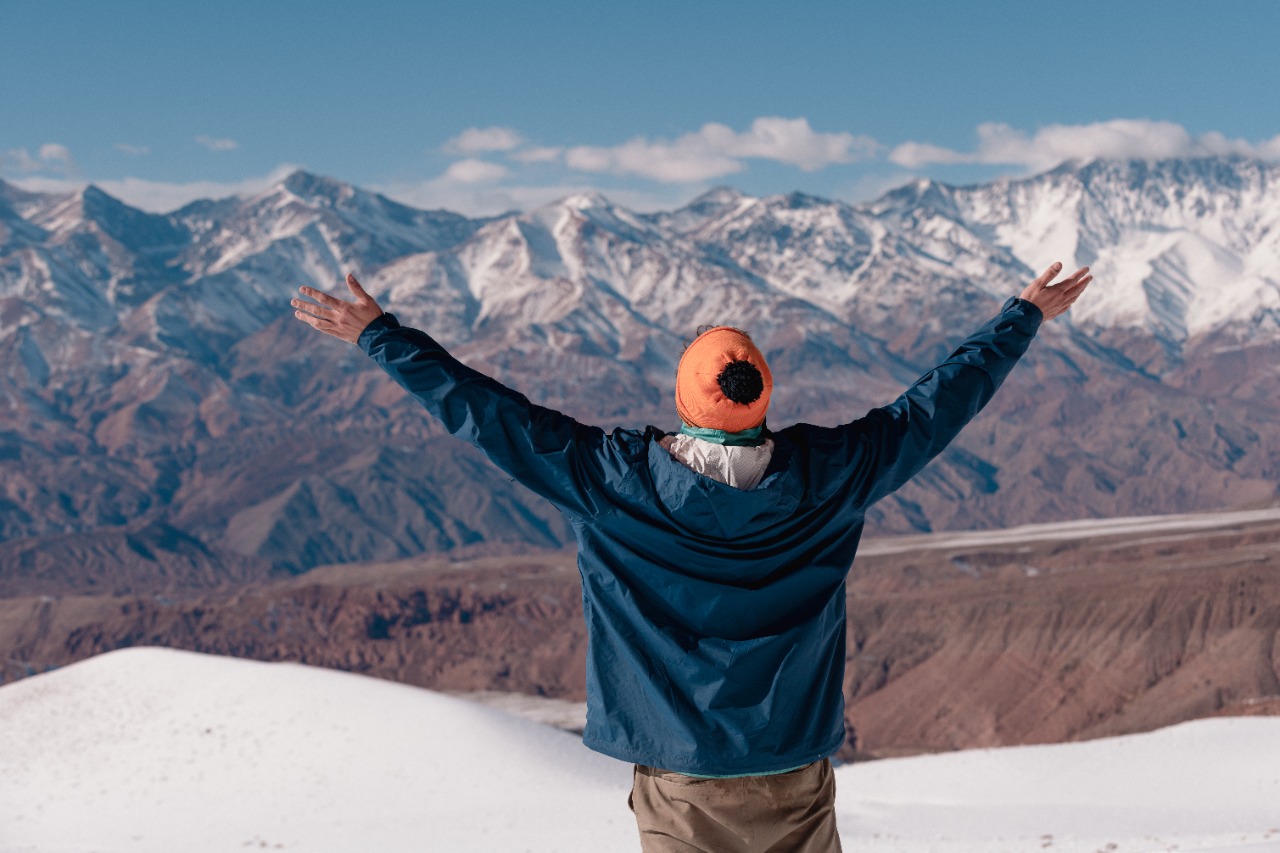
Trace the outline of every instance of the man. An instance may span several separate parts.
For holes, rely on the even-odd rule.
[[[480,448],[493,463],[567,514],[576,534],[588,639],[587,661],[588,719],[582,739],[592,749],[635,764],[632,799],[644,851],[838,852],[831,756],[844,742],[845,577],[854,557],[868,507],[906,482],[949,443],[991,397],[1043,322],[1065,312],[1091,281],[1087,267],[1053,285],[1062,264],[1055,264],[896,401],[842,427],[824,428],[800,423],[775,432],[764,425],[773,381],[764,357],[744,332],[724,326],[702,333],[688,346],[677,372],[676,406],[684,425],[676,436],[652,427],[607,433],[545,408],[457,361],[425,333],[402,327],[348,275],[351,303],[306,286],[292,303],[297,318],[325,333],[359,345],[454,434]]]

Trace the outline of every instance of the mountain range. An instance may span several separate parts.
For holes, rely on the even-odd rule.
[[[758,198],[720,187],[676,210],[640,214],[588,193],[529,211],[487,218],[418,210],[333,179],[298,171],[254,197],[199,201],[162,216],[133,208],[93,187],[61,195],[0,186],[0,595],[193,589],[296,573],[324,564],[445,554],[468,557],[566,545],[573,537],[560,515],[448,436],[356,350],[294,321],[288,302],[302,283],[337,292],[351,270],[386,310],[431,333],[462,359],[550,406],[599,425],[678,427],[671,398],[680,348],[702,323],[748,328],[768,357],[777,381],[770,424],[847,422],[892,399],[1052,261],[1092,267],[1096,282],[1067,317],[1047,325],[993,403],[937,461],[868,516],[871,532],[899,533],[1275,504],[1280,493],[1280,248],[1280,167],[1253,159],[1069,162],[1041,175],[961,187],[920,179],[861,205],[796,194]]]

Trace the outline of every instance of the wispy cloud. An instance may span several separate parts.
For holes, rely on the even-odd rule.
[[[405,204],[425,209],[445,209],[471,216],[487,216],[513,211],[525,211],[569,196],[600,189],[589,184],[566,182],[543,184],[497,183],[496,174],[466,163],[480,163],[487,168],[496,165],[477,161],[458,161],[438,177],[424,181],[376,185],[370,188]],[[675,208],[690,198],[688,186],[656,192],[634,188],[605,190],[605,194],[614,201],[633,210],[646,211]]]
[[[492,183],[510,175],[510,170],[502,165],[471,158],[452,163],[440,179],[444,182],[466,184]]]
[[[523,137],[513,129],[497,126],[485,128],[469,128],[446,142],[442,148],[448,153],[472,154],[497,151],[509,151],[523,144]]]
[[[235,140],[227,138],[217,138],[206,135],[198,135],[193,139],[196,143],[213,152],[222,152],[234,150],[239,146]]]
[[[920,142],[908,142],[895,147],[888,157],[893,163],[908,168],[918,168],[929,165],[967,163],[1020,166],[1030,170],[1050,168],[1065,160],[1103,158],[1159,159],[1196,156],[1237,155],[1280,160],[1280,136],[1258,143],[1228,138],[1216,131],[1194,136],[1182,126],[1173,122],[1138,119],[1115,119],[1110,121],[1078,125],[1049,125],[1029,133],[1001,123],[988,123],[977,126],[977,145],[974,150],[965,152]]]
[[[143,156],[149,154],[150,150],[149,146],[124,143],[118,143],[114,145],[114,149],[123,153],[133,156]]]
[[[562,147],[531,147],[521,150],[512,152],[509,156],[512,160],[524,163],[554,162],[560,158],[564,151]]]
[[[154,181],[132,177],[115,180],[99,180],[92,182],[104,191],[132,206],[154,213],[169,212],[198,199],[220,199],[235,196],[249,196],[263,191],[282,180],[298,167],[290,164],[281,164],[266,175],[233,182],[200,181],[181,183]],[[30,191],[43,192],[65,192],[82,190],[87,182],[60,178],[32,177],[14,181],[17,185]]]
[[[738,132],[723,124],[707,123],[699,130],[671,140],[654,140],[638,137],[616,146],[575,146],[564,152],[565,164],[579,171],[637,175],[668,183],[684,183],[708,180],[745,170],[747,159],[764,159],[795,166],[808,172],[835,164],[873,157],[878,147],[873,139],[845,132],[833,133],[814,132],[805,118],[759,117],[746,132]]]
[[[26,148],[16,148],[0,152],[0,172],[11,174],[26,175],[44,174],[65,176],[73,174],[76,170],[76,166],[68,147],[58,143],[43,143],[33,156]]]
[[[512,174],[505,166],[469,157],[451,164],[443,173],[434,178],[423,181],[400,182],[375,186],[375,190],[389,197],[410,205],[426,209],[446,209],[468,215],[490,215],[523,208],[515,199],[520,193],[519,188],[494,186]]]
[[[38,149],[38,156],[41,162],[47,164],[53,168],[65,172],[70,172],[74,170],[74,163],[69,149],[64,145],[56,143],[45,143]]]
[[[890,172],[872,171],[858,177],[843,188],[837,187],[833,189],[834,196],[842,200],[854,203],[866,202],[878,198],[887,192],[902,186],[919,176],[907,170],[892,168]]]

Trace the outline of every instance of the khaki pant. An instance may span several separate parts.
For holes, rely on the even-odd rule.
[[[643,853],[840,853],[834,808],[835,783],[830,761],[825,759],[784,774],[726,779],[700,779],[640,765],[636,766],[629,805],[637,818]]]

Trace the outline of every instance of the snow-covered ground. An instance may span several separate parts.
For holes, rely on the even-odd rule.
[[[0,852],[143,851],[197,853],[234,850],[339,851],[636,851],[639,844],[626,802],[631,767],[590,752],[568,733],[457,698],[364,677],[290,664],[268,664],[158,649],[117,651],[0,688]],[[881,853],[1022,853],[1026,851],[1280,851],[1280,718],[1225,718],[1183,724],[1160,732],[1077,744],[986,750],[874,762],[838,768],[838,807],[845,850]]]

